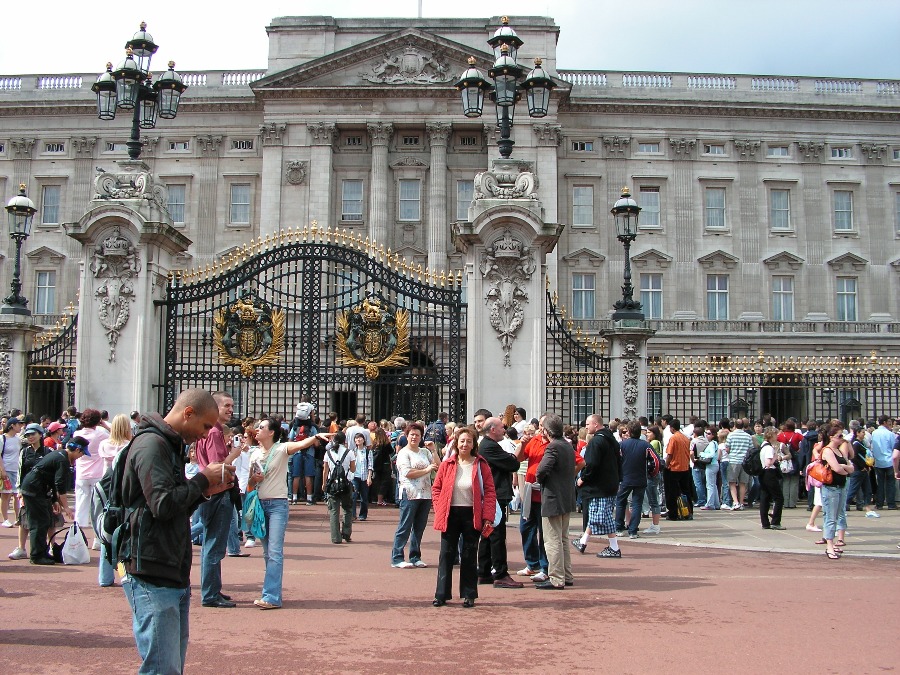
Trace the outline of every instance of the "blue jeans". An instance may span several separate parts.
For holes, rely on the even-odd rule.
[[[705,505],[711,509],[719,509],[721,504],[717,482],[717,477],[719,474],[719,467],[718,463],[711,463],[705,466],[705,475],[707,488],[706,493],[707,497]],[[727,488],[727,481],[725,481],[726,486]]]
[[[232,507],[232,515],[230,527],[227,540],[227,545],[226,549],[229,554],[240,554],[241,550],[240,540],[238,534],[239,528],[238,513],[236,508]]]
[[[138,674],[166,675],[183,673],[189,637],[189,623],[188,618],[191,592],[189,586],[185,588],[171,588],[158,586],[129,575],[123,582],[123,589],[131,609],[133,618],[133,632],[138,652],[142,660]]]
[[[833,540],[835,536],[835,532],[839,530],[843,531],[847,528],[846,517],[846,485],[842,487],[836,487],[828,485],[822,485],[821,492],[824,516],[823,531],[823,539],[828,540]]]
[[[629,534],[635,534],[638,532],[643,504],[643,498],[646,490],[646,486],[630,486],[620,485],[616,498],[615,521],[617,530],[625,530],[624,522],[625,508],[629,495],[631,496],[630,505],[630,517],[628,527]]]
[[[719,461],[719,468],[722,487],[721,504],[726,507],[730,508],[733,506],[733,502],[730,491],[727,477],[729,462],[723,461]]]
[[[221,562],[225,555],[227,542],[232,524],[233,507],[229,493],[219,493],[200,506],[201,516],[204,527],[201,561],[201,603],[213,602],[217,600],[222,589]]]
[[[392,550],[391,564],[397,564],[404,561],[404,548],[408,540],[410,549],[409,554],[409,562],[415,563],[421,559],[421,541],[427,522],[432,500],[426,499],[408,500],[401,489],[402,496],[399,507],[400,516]]]
[[[659,490],[661,481],[661,473],[653,477],[648,477],[648,481],[645,493],[648,504],[648,511],[652,514],[659,515],[661,512],[659,494]]]
[[[527,567],[534,571],[542,571],[546,573],[549,565],[544,543],[541,506],[541,502],[532,502],[529,518],[520,520],[520,533],[522,538],[523,552]]]
[[[857,470],[848,477],[846,501],[846,508],[849,508],[851,500],[856,499],[856,509],[860,510],[869,505],[872,499],[870,472]]]
[[[876,491],[875,500],[877,508],[881,508],[886,505],[890,508],[896,507],[896,479],[892,468],[885,468],[873,467],[876,479]]]
[[[705,466],[695,465],[692,469],[692,476],[697,496],[696,506],[702,506],[706,505],[707,499],[707,486],[705,474]]]
[[[261,600],[278,606],[282,605],[283,557],[284,540],[289,514],[288,499],[264,499],[259,502],[262,507],[266,523],[266,537],[262,539],[263,553],[265,564],[265,573]]]
[[[367,519],[369,499],[369,486],[365,478],[353,477],[353,483],[354,489],[353,514],[354,520],[357,516],[357,512],[360,519],[364,520]]]
[[[99,585],[105,587],[113,585],[115,580],[114,571],[114,567],[106,560],[106,549],[105,545],[101,543],[101,547],[99,559],[99,568],[98,581]]]

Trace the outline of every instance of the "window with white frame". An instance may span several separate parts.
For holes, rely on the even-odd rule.
[[[848,190],[835,190],[833,194],[834,231],[852,231],[854,226],[853,223],[853,192]]]
[[[593,186],[573,186],[573,193],[572,220],[572,225],[578,227],[593,226]]]
[[[459,221],[468,221],[468,210],[474,197],[474,182],[471,178],[466,180],[458,180],[456,184],[456,219]]]
[[[595,319],[595,297],[596,279],[594,274],[584,273],[574,273],[572,276],[572,318],[577,319]]]
[[[578,152],[593,152],[593,141],[573,141],[571,146],[573,151]]]
[[[725,148],[724,144],[704,144],[704,154],[713,155],[725,155]]]
[[[725,389],[707,389],[707,420],[720,420],[730,417],[729,404],[729,390]]]
[[[189,151],[190,147],[190,142],[187,140],[177,140],[169,142],[169,150],[176,152],[185,152]]]
[[[46,185],[42,187],[41,208],[41,224],[59,224],[61,192],[61,186],[57,185]]]
[[[660,188],[657,186],[641,186],[639,189],[639,205],[641,209],[639,220],[639,226],[647,228],[657,228],[661,226],[661,217]]]
[[[648,153],[657,154],[661,152],[659,142],[646,142],[638,144],[638,153]]]
[[[248,183],[232,183],[230,187],[230,224],[250,224],[251,190],[251,185]]]
[[[771,146],[771,145],[767,147],[767,157],[787,157],[790,155],[788,146],[779,145]]]
[[[421,185],[422,181],[419,179],[399,179],[399,220],[404,221],[420,221],[422,212],[421,207]]]
[[[662,319],[663,310],[662,273],[640,273],[640,296],[644,314],[647,319]]]
[[[254,144],[253,139],[233,139],[231,142],[231,150],[253,150]]]
[[[167,207],[170,215],[174,223],[185,223],[186,184],[170,184],[166,186],[168,191]]]
[[[349,135],[345,137],[345,146],[350,147],[363,147],[363,139],[361,135]]]
[[[38,271],[36,274],[36,288],[34,310],[35,314],[54,314],[56,309],[56,271]]]
[[[61,142],[49,142],[45,144],[45,152],[53,154],[61,153],[65,153],[65,143]]]
[[[771,229],[775,231],[786,231],[791,229],[790,208],[790,190],[786,189],[776,189],[774,188],[770,190],[770,217]]]
[[[857,322],[857,279],[853,277],[837,277],[836,284],[837,320],[845,322]]]
[[[705,225],[707,229],[725,229],[726,225],[726,188],[722,187],[705,187]]]
[[[842,147],[831,147],[831,157],[834,159],[848,159],[852,158],[852,148],[848,146]]]
[[[588,417],[596,412],[595,401],[595,389],[572,389],[571,397],[572,422],[580,427],[584,424]]]
[[[646,414],[649,420],[654,420],[663,414],[662,397],[662,389],[647,389],[647,409]]]
[[[728,275],[712,274],[707,276],[707,319],[712,320],[728,320],[728,283],[729,279]]]
[[[777,275],[772,277],[772,319],[776,321],[794,321],[794,278],[791,276],[785,276]]]
[[[359,221],[363,220],[363,181],[354,179],[342,180],[342,210],[341,221]]]
[[[420,136],[416,135],[403,135],[402,138],[402,145],[407,147],[420,145]]]

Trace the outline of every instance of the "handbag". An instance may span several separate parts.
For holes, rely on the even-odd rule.
[[[820,459],[811,463],[807,467],[807,475],[814,480],[817,481],[823,485],[831,485],[833,481],[833,475],[831,467]]]
[[[495,516],[492,523],[493,527],[497,527],[501,521],[503,516],[503,512],[500,506],[499,501],[495,500]],[[482,475],[481,474],[480,463],[476,458],[476,469],[482,497],[482,501],[484,497],[484,487]]]
[[[791,457],[786,459],[780,460],[779,465],[780,470],[782,474],[791,474],[794,469],[793,461]]]
[[[257,490],[252,490],[246,497],[243,508],[243,514],[244,520],[249,529],[249,534],[257,539],[265,539],[267,532],[263,509],[259,499]]]
[[[865,457],[865,463],[867,467],[874,467],[875,463],[875,459],[873,455],[869,454],[868,453]]]
[[[76,522],[67,528],[63,527],[51,535],[47,554],[57,562],[68,565],[85,564],[90,563],[90,552],[85,535]],[[62,544],[58,544],[55,540],[56,536],[65,530],[66,534]]]

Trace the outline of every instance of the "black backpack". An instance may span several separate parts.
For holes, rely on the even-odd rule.
[[[350,492],[352,487],[343,464],[343,462],[350,450],[347,448],[330,472],[324,488],[326,494],[333,497],[339,497]],[[334,463],[334,454],[329,450],[328,454]]]
[[[760,455],[761,451],[761,446],[759,447],[752,446],[748,451],[742,463],[743,470],[748,474],[752,476],[758,476],[762,474],[763,470],[762,463]]]
[[[144,433],[151,432],[163,437],[162,433],[154,427],[148,427],[140,430],[118,454],[112,465],[92,490],[90,511],[91,523],[96,536],[103,545],[103,555],[110,564],[117,565],[122,542],[127,538],[132,513],[139,507],[124,508],[122,493],[122,483],[127,457],[135,439]]]
[[[429,425],[426,429],[423,438],[424,441],[446,444],[447,440],[446,427],[442,420],[437,420]]]

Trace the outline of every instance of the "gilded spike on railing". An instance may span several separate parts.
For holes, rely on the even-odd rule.
[[[446,271],[442,271],[439,280],[439,282],[442,288],[445,286],[446,277],[445,272]]]
[[[422,282],[422,277],[423,269],[421,264],[417,264],[417,275],[418,281]]]

